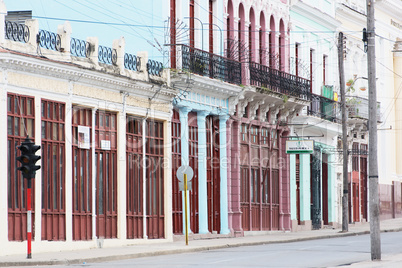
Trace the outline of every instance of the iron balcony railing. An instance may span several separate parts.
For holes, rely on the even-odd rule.
[[[249,63],[250,77],[250,84],[256,86],[261,87],[265,87],[270,90],[290,96],[297,97],[302,99],[309,100],[310,98],[310,80],[287,73],[267,66],[252,62]]]
[[[236,84],[240,85],[242,83],[241,64],[240,62],[234,61],[218,55],[211,53],[195,48],[184,45],[177,45],[181,47],[182,63],[182,69],[198,75],[205,76],[216,79],[224,81],[229,83]]]
[[[369,101],[368,99],[356,96],[346,96],[346,104],[349,118],[354,118],[369,119]],[[380,102],[377,102],[377,122],[381,122]]]
[[[318,95],[310,93],[311,95],[311,102],[309,107],[308,108],[308,115],[311,115],[316,116],[329,121],[337,123],[340,123],[341,119],[341,114],[340,105],[335,101],[331,99]]]
[[[30,36],[29,32],[29,28],[24,24],[19,24],[15,22],[7,21],[5,21],[5,38],[9,40],[26,43],[29,41],[29,36]]]

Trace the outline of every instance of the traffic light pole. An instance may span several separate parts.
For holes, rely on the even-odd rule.
[[[27,192],[27,258],[30,259],[32,258],[31,248],[32,234],[32,220],[31,201],[31,183],[32,185],[31,179],[27,179],[27,185],[28,183]]]
[[[27,179],[27,198],[26,196],[27,204],[27,258],[30,259],[32,258],[31,248],[32,234],[32,212],[31,205],[32,195],[31,191],[32,185],[32,179],[35,178],[36,171],[40,169],[40,165],[36,165],[36,162],[41,159],[41,156],[36,155],[36,152],[40,149],[40,145],[36,145],[29,139],[28,135],[25,140],[21,145],[17,147],[21,152],[21,155],[16,158],[17,161],[21,163],[21,167],[17,167],[17,170],[21,171],[24,179]]]

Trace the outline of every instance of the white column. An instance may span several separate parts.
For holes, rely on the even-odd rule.
[[[93,107],[92,112],[92,127],[91,136],[92,146],[91,150],[92,158],[92,239],[94,240],[98,239],[96,237],[96,175],[97,169],[96,171],[95,154],[95,149],[96,145],[95,140],[95,130],[96,124],[95,126],[96,113],[97,109]]]
[[[4,171],[3,174],[3,177],[0,181],[0,227],[2,231],[0,233],[0,245],[6,245],[8,241],[8,191],[8,175],[7,173],[9,163],[8,162],[8,157],[5,157],[3,153],[3,161],[0,161],[0,169]],[[3,68],[1,78],[2,87],[0,93],[0,125],[4,126],[3,131],[0,131],[0,150],[3,152],[8,152],[7,143],[7,80],[7,73]],[[10,155],[10,158],[16,156],[14,155]],[[7,176],[4,176],[6,173]],[[6,159],[4,162],[4,158]]]
[[[117,153],[118,159],[117,178],[117,196],[118,200],[117,204],[118,208],[118,212],[117,215],[118,219],[117,226],[118,224],[117,233],[117,237],[120,239],[126,239],[126,235],[127,231],[126,226],[126,172],[126,113],[125,109],[126,105],[125,97],[123,97],[123,110],[117,117]]]
[[[41,167],[36,173],[35,178],[35,191],[32,191],[32,196],[34,193],[35,199],[35,214],[34,212],[35,221],[32,222],[34,225],[35,235],[32,240],[35,244],[41,241],[41,223],[42,225],[41,219],[42,213],[41,215],[42,201],[42,174],[43,168],[40,161],[37,162],[40,163]],[[37,145],[41,145],[41,97],[36,96],[34,100],[35,104],[35,127],[34,125],[35,133],[35,139],[32,141]],[[42,152],[43,148],[40,149],[42,150],[38,150],[37,154],[42,156]]]
[[[72,170],[72,143],[73,145],[72,136],[72,104],[69,98],[65,105],[66,116],[65,117],[65,142],[66,140],[65,149],[65,186],[64,184],[65,192],[65,207],[66,219],[65,217],[66,223],[65,222],[66,230],[66,241],[72,241],[73,232],[72,221],[73,221],[72,216],[73,209],[72,206],[73,199],[72,198],[72,181],[73,177]]]
[[[189,133],[188,120],[188,114],[191,110],[191,108],[187,107],[180,107],[179,111],[181,127],[181,164],[184,165],[189,165],[189,149],[188,138]],[[185,202],[184,197],[184,190],[182,193],[182,198],[183,218],[182,216],[183,222],[183,233],[185,233],[185,215],[184,207]],[[189,207],[191,206],[187,206],[187,220],[189,224],[190,222],[190,213]],[[187,204],[189,204],[189,195],[187,195]]]

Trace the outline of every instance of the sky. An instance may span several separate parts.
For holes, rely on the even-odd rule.
[[[148,51],[149,58],[163,62],[163,52],[167,47],[163,46],[165,38],[165,22],[168,17],[164,18],[162,13],[163,8],[162,1],[169,1],[167,0],[3,0],[8,11],[25,11],[32,10],[32,14],[33,18],[39,20],[39,29],[57,33],[57,26],[67,21],[71,22],[72,32],[72,37],[84,40],[88,37],[98,37],[100,46],[112,47],[113,40],[118,39],[123,35],[126,41],[126,53],[135,54],[139,51]]]

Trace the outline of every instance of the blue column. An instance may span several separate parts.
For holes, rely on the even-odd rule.
[[[220,152],[220,201],[221,209],[220,213],[221,221],[221,227],[220,234],[229,234],[230,232],[228,225],[228,200],[227,177],[227,150],[226,127],[226,122],[229,117],[228,115],[220,115],[219,118],[219,122]]]
[[[191,110],[191,108],[189,107],[180,107],[179,110],[180,119],[181,127],[181,165],[189,165],[189,149],[188,138],[189,133],[188,120],[188,114]],[[184,192],[182,192],[182,198],[183,218],[182,216],[183,222],[183,233],[185,233],[185,213],[184,208],[185,208],[184,204],[185,200],[184,199]],[[190,212],[189,207],[190,209],[189,200],[189,195],[187,195],[187,219],[189,224],[190,222]]]
[[[310,154],[300,154],[300,220],[303,221],[307,221],[311,220],[311,198],[310,179]]]
[[[200,111],[197,113],[198,135],[198,187],[199,209],[199,233],[204,234],[208,233],[208,219],[207,196],[207,158],[206,125],[206,116],[210,113],[205,111]]]
[[[291,220],[297,220],[297,200],[296,187],[297,189],[296,182],[296,156],[295,154],[291,154],[290,157],[290,186],[291,210]]]

